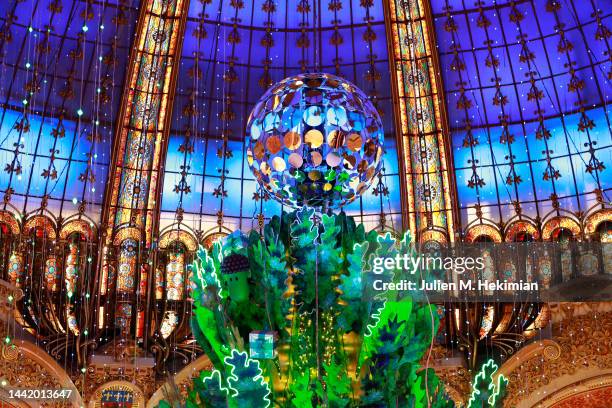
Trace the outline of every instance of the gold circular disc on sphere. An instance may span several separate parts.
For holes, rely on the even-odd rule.
[[[365,149],[364,147],[365,153],[365,155],[369,157],[373,157],[376,153],[377,149],[377,147],[373,140],[372,139],[368,139],[365,144]]]
[[[362,146],[362,136],[356,133],[352,133],[348,136],[347,141],[347,146],[351,151],[356,152],[360,150]]]
[[[315,151],[314,150],[311,154],[311,156],[312,162],[314,166],[318,166],[322,163],[323,159],[321,154],[319,152]]]
[[[280,157],[275,157],[272,161],[272,166],[276,172],[283,172],[286,168],[286,164],[284,159]]]
[[[261,172],[266,175],[269,176],[271,172],[270,166],[266,163],[268,162],[262,162],[260,166]]]
[[[368,168],[366,174],[366,178],[368,181],[372,179],[374,177],[376,170],[376,168],[371,166],[371,167]]]
[[[323,137],[322,133],[318,130],[314,129],[311,129],[305,134],[304,139],[306,144],[308,145],[312,148],[316,148],[320,147],[323,143]]]
[[[263,158],[265,151],[263,144],[259,141],[255,144],[254,149],[254,153],[255,157],[257,160],[261,160]]]
[[[335,149],[337,149],[343,146],[345,142],[345,135],[342,131],[336,130],[332,130],[334,131],[329,132],[327,136],[327,142],[329,146]]]
[[[353,156],[345,155],[344,158],[344,167],[347,169],[351,170],[355,168],[356,162],[356,158]]]
[[[318,181],[321,177],[321,172],[317,170],[312,170],[314,171],[310,171],[308,174],[309,179],[313,181]]]
[[[291,131],[285,134],[284,139],[284,146],[290,150],[294,150],[298,148],[301,144],[301,138],[299,134],[295,132]]]
[[[266,142],[266,146],[268,150],[271,154],[275,154],[279,152],[281,148],[281,144],[280,140],[278,136],[272,136],[268,138]]]

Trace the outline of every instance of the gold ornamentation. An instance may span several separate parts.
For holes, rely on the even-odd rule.
[[[79,233],[85,237],[89,241],[95,240],[95,227],[93,224],[82,219],[78,219],[69,221],[63,225],[60,229],[60,239],[67,239],[71,234],[75,233]]]
[[[612,369],[612,311],[598,312],[599,307],[597,303],[590,304],[580,303],[564,303],[553,308],[553,316],[563,310],[563,320],[553,319],[553,342],[546,343],[542,341],[543,346],[532,345],[535,351],[525,348],[503,365],[499,370],[510,380],[507,390],[508,394],[504,402],[504,407],[531,406],[536,403],[534,399],[539,395],[543,398],[551,394],[551,390],[541,391],[546,387],[553,387],[553,392],[559,379],[567,379],[585,372],[601,372]],[[584,313],[588,309],[592,313]],[[529,399],[528,403],[522,401]]]
[[[600,223],[607,221],[612,221],[612,209],[603,209],[592,214],[587,217],[584,223],[585,227],[585,234],[589,235],[594,234],[596,230]]]
[[[497,228],[491,225],[487,224],[480,224],[472,227],[467,231],[465,241],[468,242],[473,242],[477,239],[483,236],[487,237],[493,240],[493,242],[500,243],[502,242],[501,234]]]
[[[7,211],[0,211],[0,224],[4,224],[8,226],[10,230],[13,235],[19,235],[20,231],[19,223],[11,213]]]
[[[571,231],[573,237],[576,238],[580,235],[581,230],[578,222],[571,218],[567,217],[554,217],[546,222],[543,227],[542,232],[542,236],[543,240],[547,241],[551,240],[552,233],[561,228]]]
[[[136,408],[144,408],[145,404],[145,397],[142,390],[137,386],[127,381],[111,381],[100,386],[93,394],[88,406],[90,408],[98,408],[102,406],[101,400],[104,394],[108,392],[126,392],[131,394],[133,398],[133,401],[129,407]]]
[[[26,221],[23,230],[24,230],[24,234],[28,234],[32,229],[36,228],[40,228],[44,230],[48,239],[55,240],[57,235],[55,229],[55,225],[52,220],[45,216],[41,215],[37,215],[30,218]]]
[[[185,245],[188,250],[193,252],[197,250],[198,244],[195,236],[184,230],[172,230],[163,233],[159,240],[159,248],[163,249],[168,248],[171,243],[175,241],[178,241]]]
[[[19,348],[14,344],[4,344],[3,343],[2,348],[0,355],[4,360],[9,361],[14,361],[18,358],[19,354]]]
[[[520,232],[525,232],[531,235],[535,240],[539,239],[540,235],[536,227],[531,223],[527,221],[523,220],[514,222],[507,226],[505,233],[505,242],[513,242],[516,236]]]

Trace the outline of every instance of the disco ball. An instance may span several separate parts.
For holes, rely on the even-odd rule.
[[[322,73],[291,76],[272,86],[261,98],[252,111],[247,124],[247,157],[249,165],[258,182],[277,200],[292,207],[308,206],[326,210],[340,207],[354,200],[369,187],[380,171],[382,164],[384,134],[381,120],[375,108],[366,95],[352,83],[333,75]]]

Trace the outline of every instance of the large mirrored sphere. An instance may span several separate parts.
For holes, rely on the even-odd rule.
[[[366,95],[352,83],[331,74],[315,73],[289,77],[272,86],[261,98],[252,111],[247,124],[246,136],[248,163],[258,182],[276,199],[285,204],[296,208],[304,206],[319,208],[323,210],[338,208],[354,200],[368,189],[380,171],[382,164],[384,133],[380,116]]]

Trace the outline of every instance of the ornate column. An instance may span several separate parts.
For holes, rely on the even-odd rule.
[[[179,69],[179,62],[189,2],[185,0],[143,0],[128,69],[113,147],[112,161],[105,201],[104,228],[104,242],[101,259],[102,275],[99,280],[98,322],[100,329],[118,324],[122,329],[121,341],[125,341],[129,333],[143,333],[143,315],[147,300],[147,285],[145,281],[150,261],[150,251],[156,233],[164,163],[171,118],[173,96]]]
[[[458,220],[454,179],[444,100],[435,44],[434,27],[429,2],[421,0],[393,0],[385,2],[387,15],[386,21],[391,67],[395,114],[397,131],[401,133],[398,138],[398,155],[400,159],[400,175],[405,189],[402,193],[404,228],[408,227],[413,235],[421,242],[432,240],[440,242],[454,241],[455,224]]]

